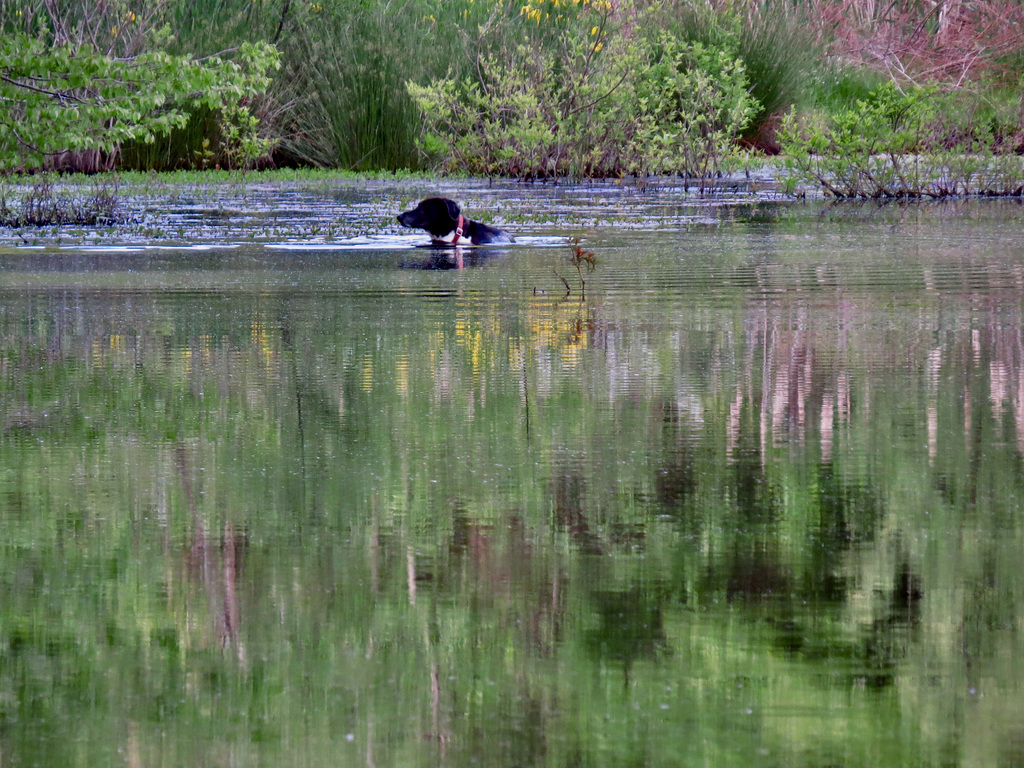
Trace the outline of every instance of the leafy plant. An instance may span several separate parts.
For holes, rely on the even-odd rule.
[[[725,50],[708,48],[699,43],[682,44],[668,34],[662,34],[650,55],[650,65],[637,85],[642,127],[637,136],[638,148],[644,148],[650,173],[679,172],[703,180],[718,172],[724,159],[731,152],[734,142],[757,109],[757,102],[748,94],[746,74],[742,61],[732,58]]]
[[[214,57],[202,60],[153,50],[123,59],[86,44],[75,46],[42,36],[15,33],[0,36],[0,98],[6,106],[0,114],[0,171],[40,167],[74,151],[94,151],[111,157],[124,141],[150,142],[187,122],[191,110],[204,106],[220,112],[226,149],[236,165],[249,163],[269,149],[269,143],[258,135],[258,123],[250,111],[247,100],[262,92],[270,82],[268,72],[279,64],[276,50],[268,44],[243,44],[233,59]]]
[[[495,53],[482,50],[474,76],[436,78],[426,87],[410,81],[406,87],[422,112],[427,126],[420,146],[444,170],[523,177],[584,176],[601,175],[621,163],[630,120],[622,102],[626,82],[637,65],[634,48],[611,24],[611,5],[601,0],[565,4],[552,20],[542,3],[523,6],[523,24],[529,32],[528,41],[500,45]]]
[[[595,0],[577,3],[576,15],[557,17],[558,27],[548,36],[482,56],[475,77],[435,79],[425,87],[410,81],[406,87],[424,114],[426,129],[420,146],[445,171],[521,177],[585,177],[658,173],[679,173],[705,178],[718,172],[733,143],[757,106],[749,95],[743,64],[720,49],[682,44],[665,34],[649,40],[624,25],[625,10]],[[540,11],[526,5],[531,19]]]
[[[741,61],[747,74],[749,92],[756,103],[743,131],[743,138],[754,144],[774,148],[773,130],[776,120],[793,105],[802,103],[818,79],[823,57],[822,47],[814,40],[805,16],[799,8],[774,0],[760,0],[738,5],[725,5],[658,3],[646,28],[662,29],[681,44],[699,44],[703,47],[727,52],[729,58]]]
[[[1019,194],[1024,180],[1024,168],[1020,158],[997,143],[989,126],[971,122],[948,107],[948,100],[934,88],[916,88],[902,91],[890,83],[875,89],[867,99],[858,99],[850,106],[833,114],[800,120],[793,112],[785,119],[780,134],[789,168],[802,178],[820,185],[827,194],[840,198],[942,197],[974,193]]]
[[[576,269],[580,284],[581,294],[581,300],[585,300],[586,283],[583,274],[584,270],[588,273],[593,272],[597,265],[597,259],[594,253],[582,247],[580,237],[570,237],[567,242],[570,254],[568,263]],[[571,287],[569,283],[555,268],[554,273],[566,287],[566,296],[571,295]]]

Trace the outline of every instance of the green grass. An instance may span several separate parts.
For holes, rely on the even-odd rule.
[[[834,61],[818,66],[816,76],[811,82],[807,101],[821,109],[831,111],[847,108],[852,102],[868,100],[873,92],[888,80],[882,75],[862,67],[846,67]]]
[[[279,98],[292,97],[293,106],[281,145],[282,154],[299,162],[354,171],[420,169],[423,160],[417,146],[423,124],[419,111],[404,88],[407,81],[428,82],[432,77],[468,72],[473,60],[464,52],[460,27],[450,24],[435,24],[428,14],[430,3],[397,6],[360,3],[342,10],[309,12],[293,36],[283,43],[287,67],[280,80]],[[471,7],[470,3],[448,3],[434,10],[456,18],[461,6]]]
[[[361,0],[339,4],[284,0],[142,0],[133,4],[132,22],[125,21],[124,4],[48,4],[30,3],[36,13],[26,15],[24,4],[0,5],[0,31],[9,32],[61,27],[125,56],[162,47],[172,54],[193,53],[201,57],[232,50],[244,41],[267,40],[279,45],[284,63],[265,99],[252,106],[261,117],[264,133],[278,142],[271,161],[279,165],[309,165],[358,172],[417,170],[426,166],[420,147],[424,120],[405,87],[409,81],[424,85],[441,78],[477,78],[479,57],[497,50],[508,51],[525,42],[556,41],[556,16],[542,24],[526,23],[519,12],[527,0],[411,0],[398,4]],[[867,96],[890,76],[866,67],[846,67],[815,40],[827,36],[825,5],[792,4],[782,0],[757,0],[736,6],[655,0],[629,16],[633,34],[656,34],[666,28],[683,41],[698,42],[742,59],[758,109],[742,136],[754,141],[792,107],[834,113]],[[1004,49],[974,83],[946,85],[956,93],[955,110],[981,133],[988,132],[1001,144],[1023,142],[1020,76],[1024,47]],[[198,110],[186,126],[152,142],[122,145],[117,161],[121,169],[152,170],[227,167],[227,159],[218,149],[220,130],[217,114]]]

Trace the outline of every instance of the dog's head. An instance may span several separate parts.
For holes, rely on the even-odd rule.
[[[404,227],[424,229],[436,237],[442,237],[457,228],[460,213],[460,209],[457,203],[447,198],[434,197],[422,200],[416,207],[397,216],[398,222]]]

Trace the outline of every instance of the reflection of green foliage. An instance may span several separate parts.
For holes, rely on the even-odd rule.
[[[621,593],[597,593],[593,598],[599,618],[599,625],[588,633],[587,643],[592,653],[600,659],[622,664],[629,668],[637,660],[653,657],[665,644],[665,638],[661,608],[658,595],[634,591]]]
[[[792,257],[762,271],[752,291],[743,254],[716,275],[713,302],[699,283],[674,295],[689,311],[665,312],[661,297],[600,295],[587,332],[575,333],[576,307],[543,296],[511,295],[480,269],[474,291],[338,290],[338,271],[303,275],[257,290],[6,290],[0,322],[0,712],[4,752],[38,764],[107,763],[122,749],[146,763],[201,764],[222,753],[241,763],[320,764],[327,753],[344,761],[413,766],[443,756],[452,764],[525,761],[540,765],[736,764],[857,765],[946,763],[965,739],[982,738],[986,757],[1018,729],[1014,717],[963,716],[965,690],[984,683],[987,701],[1012,713],[1020,676],[1011,636],[1022,602],[1019,458],[1009,395],[999,406],[990,386],[1000,371],[1021,375],[1015,343],[1021,320],[1012,265],[987,263],[989,312],[978,312],[964,294],[909,290],[900,304],[866,289],[858,265],[838,265],[827,283]],[[824,299],[853,287],[859,297],[838,328]],[[602,270],[648,270],[663,262],[632,247],[628,266],[602,257]],[[925,265],[901,265],[900,285],[915,285]],[[399,274],[411,289],[441,277]],[[821,417],[834,414],[827,457]],[[940,436],[929,454],[929,418]],[[926,725],[907,740],[907,720]]]

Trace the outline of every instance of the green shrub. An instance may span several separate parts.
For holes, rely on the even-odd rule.
[[[681,43],[665,33],[649,40],[622,21],[629,15],[601,0],[554,6],[569,12],[555,16],[555,24],[525,42],[480,57],[477,76],[436,78],[426,87],[410,81],[406,86],[423,113],[427,129],[420,145],[443,171],[522,177],[583,177],[674,172],[703,178],[717,173],[757,105],[748,93],[744,66],[723,50]],[[526,19],[544,20],[538,7],[525,6]]]
[[[742,61],[733,58],[724,50],[707,48],[700,44],[684,44],[664,33],[647,57],[646,65],[635,85],[638,94],[637,105],[641,126],[635,141],[636,154],[644,160],[640,170],[650,173],[674,172],[703,179],[720,172],[723,161],[731,154],[736,139],[758,109],[758,103],[748,93],[746,73]]]
[[[522,177],[589,176],[605,175],[623,167],[632,171],[636,160],[628,155],[639,124],[638,116],[630,113],[622,103],[626,73],[597,66],[579,72],[579,59],[567,62],[552,54],[521,45],[502,62],[490,55],[480,61],[486,81],[441,79],[424,88],[410,82],[407,89],[424,113],[427,127],[422,146],[444,171]],[[625,52],[619,63],[625,67]]]
[[[788,168],[801,179],[820,185],[826,193],[839,198],[877,198],[940,197],[970,194],[1021,194],[1024,177],[1024,160],[996,139],[990,123],[976,120],[974,111],[958,109],[955,95],[941,93],[935,88],[909,88],[903,92],[892,82],[873,90],[868,96],[832,113],[798,117],[794,111],[784,120],[780,134]]]
[[[821,47],[815,42],[804,17],[788,4],[770,0],[745,5],[742,13],[733,6],[717,8],[703,4],[680,4],[668,2],[658,4],[647,26],[663,29],[678,40],[724,51],[731,57],[742,61],[747,74],[750,93],[758,104],[743,133],[745,138],[752,139],[769,127],[793,105],[802,104],[814,90],[823,58]]]

